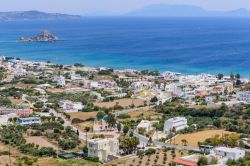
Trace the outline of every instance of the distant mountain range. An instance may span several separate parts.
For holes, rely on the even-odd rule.
[[[125,14],[125,16],[129,16],[146,17],[195,17],[250,17],[250,11],[246,9],[242,8],[240,9],[229,11],[208,11],[196,6],[182,5],[178,5],[160,4],[153,4],[155,5],[150,5],[140,9],[130,12]]]
[[[78,19],[82,18],[82,16],[76,15],[72,15],[56,13],[48,13],[37,11],[21,11],[19,12],[0,12],[0,21],[11,21],[28,20],[54,20],[71,19]]]
[[[98,12],[87,14],[87,16],[120,16],[141,17],[250,17],[250,10],[248,10],[243,8],[235,10],[229,11],[209,11],[202,8],[196,6],[184,5],[157,4],[146,6],[145,7],[126,13],[121,14],[103,11],[102,12]],[[33,10],[35,11],[22,11],[4,12],[0,12],[0,21],[10,21],[33,20],[53,20],[74,19],[80,19],[84,17],[79,15],[74,15],[55,13],[49,13]]]

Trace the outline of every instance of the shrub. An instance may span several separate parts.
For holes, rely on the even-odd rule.
[[[145,153],[146,155],[150,155],[155,154],[156,150],[151,148],[150,148],[146,150]]]
[[[72,118],[72,124],[76,124],[84,122],[85,121],[78,118],[74,118],[73,120]]]
[[[59,146],[61,146],[63,150],[66,150],[75,148],[77,145],[78,144],[77,141],[72,140],[68,140],[64,139],[63,140],[59,140]]]
[[[125,119],[130,118],[130,115],[126,114],[121,114],[116,117],[120,119]]]
[[[87,160],[95,162],[99,162],[99,158],[97,157],[84,157],[85,160]]]
[[[42,132],[40,131],[33,131],[35,132],[31,132],[31,136],[42,136]]]

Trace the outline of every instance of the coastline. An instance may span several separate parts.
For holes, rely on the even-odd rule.
[[[1,23],[0,30],[0,54],[10,56],[19,57],[34,61],[43,61],[50,60],[56,63],[63,64],[72,64],[76,62],[80,62],[89,66],[106,66],[118,69],[134,68],[138,70],[146,69],[163,71],[175,71],[187,74],[212,73],[210,74],[224,73],[228,76],[231,72],[238,73],[245,77],[250,77],[249,54],[250,23],[243,20],[231,19],[227,19],[223,20],[219,19],[193,19],[187,18],[171,19],[167,18],[151,19],[143,18],[145,19],[105,18],[94,19],[90,18],[85,20],[59,21],[45,21],[37,22],[33,21],[23,22]],[[17,41],[20,36],[33,36],[45,28],[52,33],[57,35],[61,40],[55,43],[21,43]],[[19,27],[18,31],[15,27]]]
[[[160,73],[161,74],[166,73],[170,73],[179,75],[190,76],[205,75],[203,74],[208,75],[215,76],[220,73],[224,75],[224,77],[230,77],[230,74],[228,74],[221,72],[218,73],[202,72],[194,74],[190,73],[183,73],[178,71],[168,70],[160,71],[162,70],[152,69],[145,68],[143,69],[137,69],[132,67],[130,68],[123,68],[119,69],[107,66],[91,66],[78,62],[76,62],[72,64],[66,64],[68,63],[63,64],[57,63],[49,60],[44,60],[40,61],[34,60],[24,59],[20,57],[10,56],[6,56],[0,55],[0,58],[5,57],[12,58],[16,60],[19,60],[28,62],[47,63],[48,61],[51,63],[49,64],[56,65],[73,66],[75,63],[79,63],[84,65],[84,67],[92,69],[103,68],[110,68],[115,70],[116,71],[125,71],[129,70],[136,71],[148,70],[155,71],[159,71]],[[245,76],[240,74],[242,73],[232,73],[235,74],[239,74],[241,75],[241,79],[246,80],[250,80],[250,76]]]

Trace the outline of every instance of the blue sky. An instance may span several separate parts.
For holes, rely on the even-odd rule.
[[[116,13],[114,14],[124,13],[140,8],[147,5],[154,4],[164,3],[173,4],[183,4],[199,6],[205,9],[210,10],[230,10],[240,8],[245,8],[250,9],[250,0],[0,0],[0,11],[12,11],[35,10],[39,10],[49,12],[56,12],[74,14],[79,14],[83,15],[91,13],[99,12]]]

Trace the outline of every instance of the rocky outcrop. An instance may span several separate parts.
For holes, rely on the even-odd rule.
[[[46,30],[44,31],[43,31],[36,36],[34,37],[21,37],[20,40],[22,42],[54,42],[59,40],[60,39],[56,36],[55,36]]]

